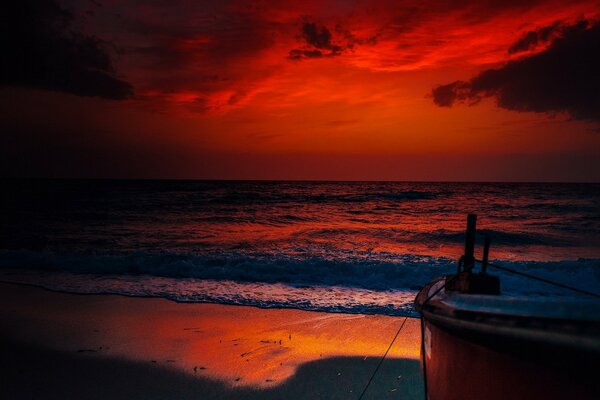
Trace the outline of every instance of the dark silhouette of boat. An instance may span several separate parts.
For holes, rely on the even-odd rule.
[[[600,399],[600,301],[592,298],[598,294],[590,293],[590,300],[575,298],[571,300],[551,299],[544,300],[508,297],[500,294],[500,279],[487,273],[489,242],[486,238],[481,272],[474,272],[475,215],[469,215],[465,252],[459,263],[457,274],[442,277],[426,285],[416,297],[415,307],[421,314],[422,339],[421,360],[425,383],[426,398],[430,400],[455,400],[582,399]]]

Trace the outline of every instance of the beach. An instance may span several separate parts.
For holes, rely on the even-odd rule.
[[[19,0],[2,7],[5,58],[0,69],[0,400],[27,399],[240,399],[307,400],[323,399],[528,400],[596,399],[594,368],[600,358],[600,94],[600,1],[270,1]]]
[[[298,399],[357,399],[405,318],[381,315],[341,314],[288,309],[273,309],[201,303],[180,303],[160,298],[129,297],[117,295],[78,295],[54,292],[26,285],[0,284],[0,316],[3,384],[0,389],[2,398],[137,398],[268,399],[275,398]],[[408,318],[399,336],[363,398],[422,398],[423,393],[419,362],[420,335],[418,319]]]
[[[4,226],[0,249],[0,281],[13,284],[0,284],[0,336],[3,349],[1,398],[288,399],[358,399],[402,323],[407,321],[362,399],[424,398],[420,368],[420,322],[412,304],[420,288],[440,276],[455,273],[464,245],[464,218],[467,213],[478,212],[483,228],[474,239],[478,250],[485,235],[492,238],[490,260],[495,264],[593,292],[599,286],[599,185],[494,183],[225,181],[113,180],[8,180],[2,206]],[[503,295],[555,301],[578,301],[577,293],[495,269]]]

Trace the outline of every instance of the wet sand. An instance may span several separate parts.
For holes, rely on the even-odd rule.
[[[395,317],[339,314],[212,304],[185,304],[157,298],[134,298],[112,295],[77,295],[52,292],[28,286],[0,284],[0,343],[3,355],[0,359],[4,384],[0,386],[0,398],[138,398],[265,399],[277,398],[298,399],[352,399],[358,397],[404,318]],[[423,392],[418,360],[420,340],[419,320],[409,318],[364,398],[422,398]]]

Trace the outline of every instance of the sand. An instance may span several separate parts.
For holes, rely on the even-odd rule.
[[[216,399],[354,399],[358,397],[404,318],[312,312],[288,309],[271,309],[213,304],[185,304],[157,298],[137,298],[114,295],[79,295],[58,293],[23,285],[0,284],[0,335],[2,379],[0,398],[41,398]],[[422,399],[423,391],[418,359],[420,342],[419,320],[409,318],[366,394],[365,399],[406,398]]]

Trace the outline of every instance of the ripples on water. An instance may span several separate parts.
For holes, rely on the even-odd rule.
[[[282,182],[143,181],[3,181],[2,209],[3,221],[0,268],[15,280],[25,280],[76,291],[106,291],[151,294],[189,301],[210,301],[356,312],[401,312],[409,302],[404,298],[433,277],[455,269],[454,260],[461,254],[466,213],[478,213],[480,232],[492,236],[492,258],[527,266],[562,279],[582,281],[584,286],[597,285],[600,254],[600,184],[515,184]],[[294,295],[282,300],[277,284],[295,288]],[[528,285],[526,291],[545,295],[555,292]],[[514,282],[513,293],[523,293],[525,287]],[[326,293],[334,286],[339,293],[330,300]],[[158,276],[162,279],[160,286],[169,290],[157,290]],[[65,271],[77,274],[67,280]],[[62,284],[55,278],[61,270]],[[378,299],[369,309],[371,299]]]

